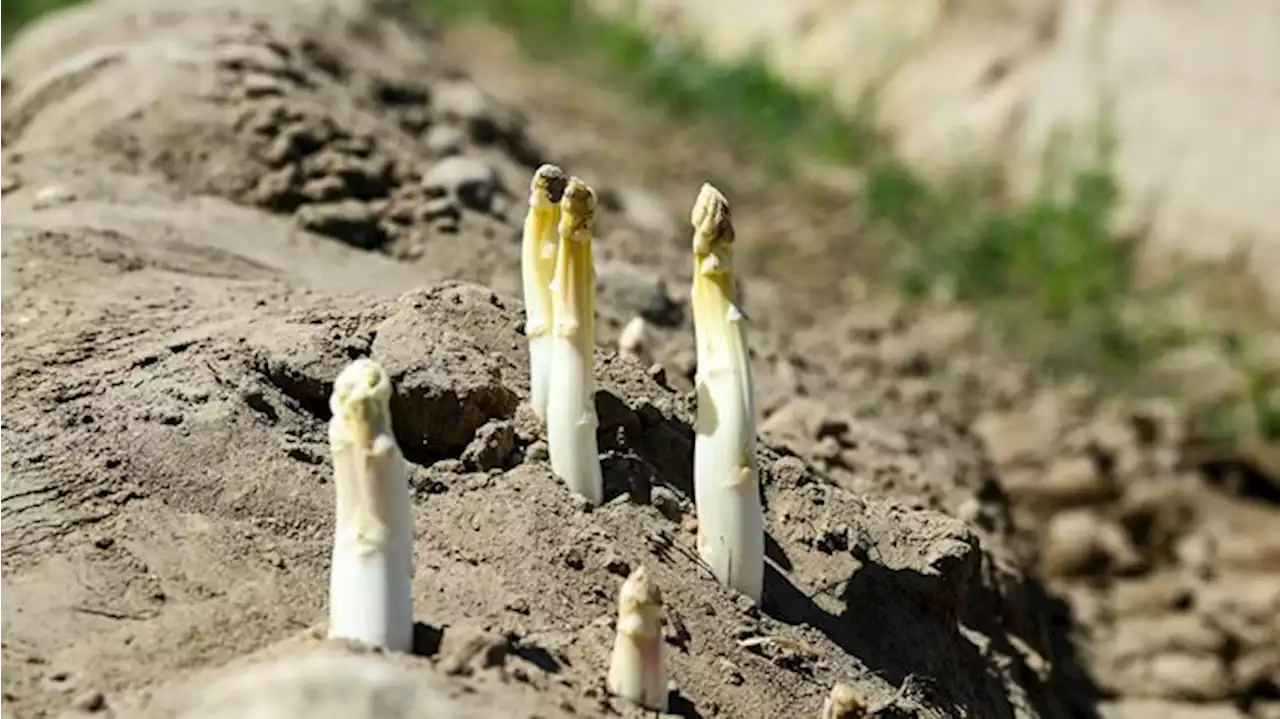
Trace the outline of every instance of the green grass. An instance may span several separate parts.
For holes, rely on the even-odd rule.
[[[73,3],[78,0],[4,0],[0,5],[0,25],[3,29],[0,33],[0,41],[6,46],[10,39],[25,25],[37,17],[48,12]]]
[[[1131,284],[1134,244],[1112,236],[1111,225],[1119,190],[1105,165],[1070,173],[1060,190],[1045,189],[1023,204],[1006,205],[970,185],[955,183],[926,195],[916,210],[918,219],[908,224],[884,217],[901,201],[870,197],[866,205],[872,216],[890,222],[902,238],[907,256],[897,274],[903,290],[918,297],[942,289],[947,295],[979,308],[994,323],[1003,342],[1057,375],[1081,373],[1121,378],[1141,368],[1160,348],[1157,343],[1143,340],[1126,325],[1125,305],[1135,297]],[[870,169],[869,191],[890,194],[894,180],[885,180],[885,169]]]

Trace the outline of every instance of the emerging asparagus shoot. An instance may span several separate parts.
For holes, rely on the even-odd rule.
[[[662,618],[662,598],[660,590],[650,578],[647,569],[642,565],[631,573],[620,589],[617,631],[607,681],[608,692],[651,710],[666,712],[668,689],[663,653]]]
[[[764,525],[754,448],[756,435],[754,389],[742,314],[735,303],[735,277],[733,267],[734,230],[727,200],[715,187],[704,183],[692,212],[694,267],[691,300],[697,350],[697,408],[694,471],[699,553],[720,582],[738,590],[759,604],[763,590],[764,560]]]
[[[552,469],[571,489],[596,506],[603,502],[603,478],[597,450],[596,429],[598,423],[594,406],[595,280],[592,252],[592,237],[596,206],[595,192],[578,178],[570,178],[564,191],[558,229],[560,238],[552,287],[553,321],[547,424],[549,452]]]
[[[531,403],[536,416],[545,423],[547,416],[547,402],[549,386],[552,310],[551,283],[555,272],[557,228],[560,214],[559,204],[564,191],[566,180],[562,170],[555,165],[545,164],[536,169],[530,184],[529,205],[523,228],[522,263],[523,290],[526,315],[525,332],[529,342],[531,379]]]
[[[619,335],[618,346],[619,355],[631,358],[646,365],[651,365],[653,361],[652,345],[653,339],[648,323],[642,316],[636,316],[627,324]]]
[[[855,719],[867,715],[866,710],[857,691],[850,685],[843,683],[836,683],[824,701],[819,719]]]
[[[406,463],[393,435],[389,405],[392,391],[390,380],[384,369],[372,359],[358,359],[347,366],[337,377],[330,400],[331,418],[329,429],[336,495],[335,533],[331,561],[328,636],[404,652],[411,651],[413,628],[411,585],[412,573],[413,529]]]

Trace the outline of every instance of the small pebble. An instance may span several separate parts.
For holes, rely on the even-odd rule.
[[[684,531],[691,534],[695,534],[697,532],[698,522],[696,517],[692,515],[688,515],[683,518],[681,522],[681,526]]]
[[[75,194],[66,188],[60,185],[51,185],[42,188],[36,192],[33,205],[38,209],[45,209],[56,205],[65,204],[74,201],[76,198]]]
[[[653,343],[652,334],[647,323],[643,317],[637,316],[631,320],[621,333],[618,342],[618,351],[621,356],[633,359],[642,364],[649,365],[653,364],[653,358],[650,350]]]
[[[576,493],[572,493],[571,500],[575,509],[582,512],[588,512],[595,508],[590,500],[584,496]]]
[[[90,713],[102,711],[106,708],[106,699],[103,693],[95,690],[91,690],[81,694],[73,701],[72,706],[76,709],[81,711]]]

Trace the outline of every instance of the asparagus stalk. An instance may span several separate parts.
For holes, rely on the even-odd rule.
[[[738,590],[759,604],[763,590],[764,560],[764,525],[754,447],[756,435],[754,389],[742,313],[735,304],[735,277],[733,267],[734,230],[727,199],[711,184],[703,184],[692,213],[694,269],[691,297],[697,352],[697,408],[694,471],[699,553],[721,583]]]
[[[607,680],[608,692],[651,710],[665,712],[667,707],[667,680],[663,654],[662,619],[662,595],[656,584],[650,579],[647,569],[642,565],[631,573],[620,589],[617,629]]]
[[[531,378],[531,403],[536,416],[546,422],[550,366],[550,348],[552,313],[551,284],[555,270],[557,229],[560,213],[559,203],[563,194],[566,180],[562,170],[555,165],[545,164],[536,169],[530,184],[528,206],[523,229],[522,266],[523,291],[526,314],[526,335],[529,342]]]
[[[328,636],[404,652],[411,651],[413,628],[411,585],[412,573],[413,530],[406,463],[393,435],[389,405],[392,389],[387,372],[372,359],[358,359],[347,366],[337,377],[330,400],[331,418],[329,429],[336,495],[336,519],[331,561]]]
[[[571,490],[585,497],[593,506],[603,503],[603,479],[597,450],[596,429],[598,423],[594,405],[595,281],[592,253],[592,237],[597,197],[592,189],[576,177],[568,180],[562,199],[558,230],[560,237],[552,286],[553,324],[547,422],[549,452],[553,473],[564,481]]]

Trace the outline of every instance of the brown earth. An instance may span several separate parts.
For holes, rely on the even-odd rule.
[[[5,53],[3,191],[3,715],[246,716],[227,696],[248,696],[287,716],[350,715],[377,704],[379,716],[639,716],[601,691],[617,588],[629,568],[647,563],[667,596],[674,713],[688,717],[815,716],[833,683],[851,684],[873,716],[1276,716],[1280,709],[1280,547],[1273,486],[1263,471],[1188,453],[1177,412],[1042,387],[1022,369],[952,351],[974,324],[962,310],[917,312],[880,297],[850,306],[830,291],[839,267],[816,279],[798,273],[853,229],[840,217],[840,183],[784,182],[690,129],[675,130],[581,78],[523,64],[499,36],[471,31],[440,38],[398,3],[379,0],[255,3],[245,0],[117,0],[67,12],[30,30]],[[746,286],[763,412],[761,454],[772,563],[762,609],[717,586],[692,557],[690,330],[685,304],[688,204],[705,178],[728,189],[748,257]],[[418,532],[414,605],[421,621],[415,657],[381,657],[321,644],[332,504],[324,426],[329,384],[345,361],[371,353],[393,374],[396,432],[411,463]],[[600,440],[610,502],[586,512],[550,474],[541,431],[525,406],[527,375],[518,287],[518,231],[529,174],[543,160],[589,179],[600,193]],[[619,330],[637,314],[650,322],[653,367],[614,352]]]

